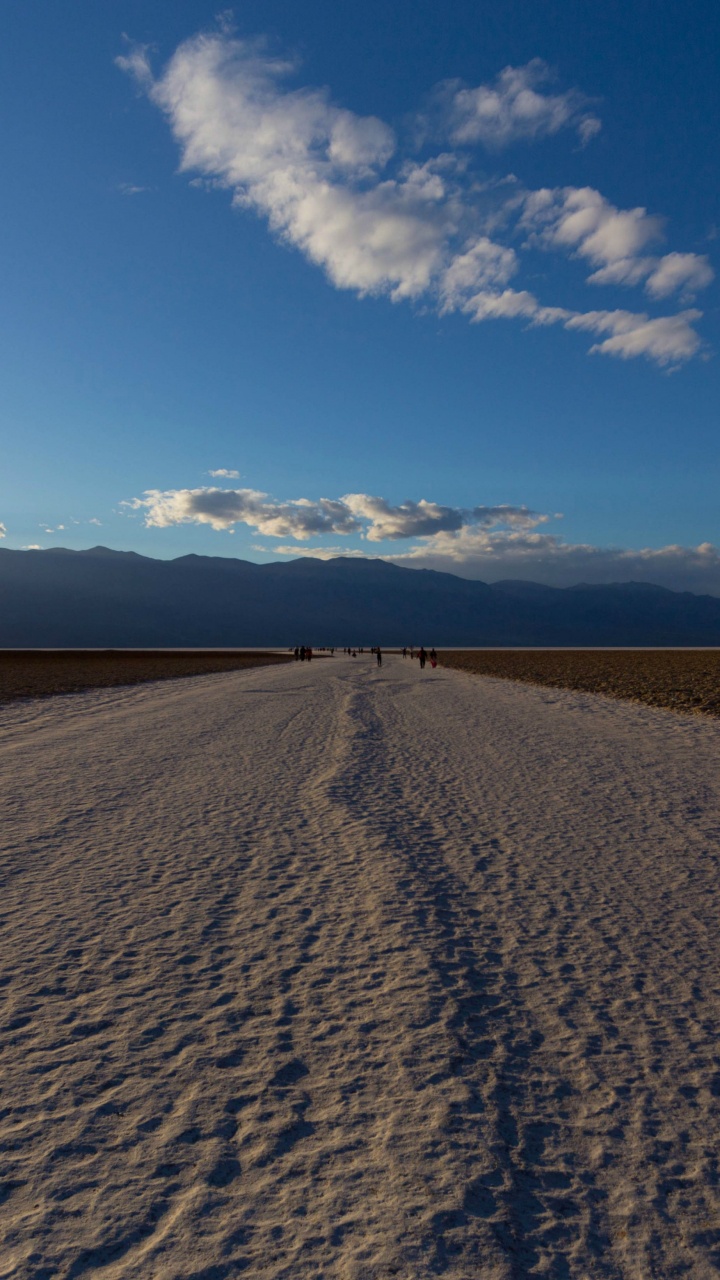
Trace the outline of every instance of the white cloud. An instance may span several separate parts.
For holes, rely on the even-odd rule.
[[[360,117],[331,103],[325,90],[285,90],[282,83],[295,68],[291,63],[268,56],[260,45],[215,34],[197,36],[179,47],[161,77],[147,86],[147,54],[139,57],[139,80],[154,102],[166,112],[183,153],[182,169],[195,171],[231,189],[235,206],[253,208],[267,217],[273,232],[302,250],[311,261],[322,267],[335,285],[365,294],[388,294],[395,300],[438,291],[456,257],[466,259],[460,270],[497,284],[513,270],[514,250],[491,244],[478,225],[477,211],[467,204],[457,180],[460,167],[456,157],[443,154],[424,164],[401,162],[394,177],[383,173],[397,146],[392,129],[374,117]],[[137,75],[135,64],[124,58],[119,65]]]
[[[586,110],[588,100],[575,89],[562,94],[552,95],[540,92],[540,86],[553,78],[550,69],[542,59],[536,58],[521,67],[506,67],[491,85],[481,85],[475,88],[461,87],[458,82],[450,82],[440,87],[436,94],[450,139],[456,145],[481,143],[494,151],[519,141],[530,141],[559,132],[563,128],[574,128],[584,144],[600,131],[601,121]]]
[[[216,530],[229,530],[236,524],[248,525],[269,537],[292,537],[302,540],[319,535],[338,533],[345,534],[360,532],[361,526],[346,505],[338,501],[322,499],[315,502],[305,499],[283,502],[270,501],[265,493],[249,489],[231,490],[204,488],[166,491],[148,490],[142,499],[134,499],[124,505],[145,512],[145,524],[149,527],[167,527],[183,523],[208,524]]]
[[[467,300],[462,308],[474,322],[503,318],[509,319],[526,318],[532,326],[562,325],[566,330],[578,330],[611,335],[590,347],[590,352],[614,356],[625,359],[643,356],[662,366],[674,368],[697,353],[701,345],[701,340],[691,324],[703,314],[696,310],[688,310],[669,317],[650,318],[646,313],[635,313],[620,309],[609,311],[574,312],[564,308],[542,306],[530,292],[508,289],[500,293],[482,291]]]
[[[248,525],[266,536],[295,538],[303,541],[315,536],[333,534],[359,534],[373,542],[429,536],[441,531],[456,531],[468,525],[486,528],[501,526],[527,529],[546,521],[548,517],[523,507],[506,505],[454,508],[422,500],[393,506],[384,499],[365,494],[349,494],[339,499],[310,500],[303,498],[282,502],[271,500],[266,493],[250,489],[232,490],[205,488],[146,492],[143,497],[130,500],[122,505],[143,512],[146,527],[168,527],[183,523],[208,524],[216,530],[229,530],[238,524]]]
[[[222,35],[201,35],[179,47],[162,77],[149,88],[152,99],[167,112],[183,151],[182,168],[217,179],[233,190],[235,205],[254,208],[267,216],[274,231],[302,249],[312,261],[323,267],[335,284],[365,293],[389,292],[394,296],[414,296],[426,290],[440,260],[449,214],[445,207],[436,208],[440,178],[431,188],[418,182],[414,170],[402,178],[380,182],[376,177],[396,148],[393,132],[375,117],[362,118],[331,104],[324,90],[282,91],[281,83],[294,68],[289,62],[266,56],[258,45],[229,39]]]
[[[587,278],[591,284],[634,286],[644,281],[647,293],[654,298],[664,298],[679,290],[686,297],[710,284],[715,276],[706,255],[672,252],[659,258],[642,253],[647,245],[663,238],[663,220],[641,207],[629,210],[618,209],[594,188],[541,189],[524,196],[520,226],[529,231],[529,244],[547,249],[564,249],[589,260],[597,269]]]
[[[674,365],[695,355],[702,344],[691,324],[703,314],[696,310],[689,310],[673,316],[651,319],[646,315],[617,310],[591,312],[572,316],[565,323],[566,329],[582,329],[602,334],[606,332],[612,335],[590,348],[591,353],[610,354],[626,359],[641,355],[647,356],[663,366]]]
[[[526,290],[518,291],[507,289],[500,293],[485,289],[467,298],[461,309],[476,322],[492,319],[508,319],[525,318],[531,320],[534,325],[545,325],[564,322],[576,314],[564,308],[541,306],[533,294]]]
[[[208,474],[213,477],[218,478],[239,478],[240,474],[238,470],[221,468],[222,469],[209,470]]]
[[[654,269],[653,264],[660,260],[647,257],[627,257],[617,259],[598,269],[587,277],[587,283],[596,285],[633,287],[642,283]]]
[[[394,507],[384,499],[364,494],[348,494],[341,500],[355,516],[369,522],[365,535],[369,541],[375,542],[429,536],[439,532],[456,531],[468,525],[490,527],[500,524],[527,528],[545,521],[547,517],[531,511],[527,508],[504,505],[489,507],[480,505],[470,509],[448,507],[423,500],[417,502],[407,501]]]
[[[93,525],[100,526],[102,525],[102,522],[97,518],[90,518],[88,522],[88,523]]]
[[[515,251],[492,242],[488,237],[480,236],[463,253],[457,254],[443,273],[440,284],[440,293],[443,310],[448,311],[459,309],[464,310],[468,300],[476,291],[492,289],[505,284],[516,273],[518,266]]]
[[[654,267],[646,282],[646,290],[652,296],[658,298],[665,297],[676,291],[681,291],[685,295],[693,295],[697,290],[707,287],[715,277],[706,255],[673,252],[662,257]]]
[[[560,189],[542,189],[529,193],[525,199],[520,225],[530,231],[535,244],[547,247],[571,249],[598,266],[635,257],[648,243],[661,237],[663,224],[660,218],[649,215],[644,208],[619,210],[594,189],[569,187]]]
[[[443,313],[459,311],[476,320],[527,318],[535,325],[564,324],[566,328],[591,329],[591,324],[569,323],[586,313],[542,304],[528,290],[507,288],[521,268],[516,231],[524,231],[526,247],[555,248],[592,264],[591,284],[642,284],[654,300],[680,289],[685,298],[713,278],[707,258],[682,252],[650,257],[644,249],[662,237],[663,221],[643,208],[619,210],[592,187],[524,191],[512,174],[477,182],[464,154],[448,151],[419,163],[398,154],[397,138],[387,124],[373,116],[361,117],[332,103],[327,90],[286,87],[296,64],[270,54],[261,42],[235,39],[224,21],[217,32],[198,35],[180,45],[158,78],[153,77],[147,46],[132,48],[116,61],[166,115],[182,153],[181,170],[199,175],[195,180],[230,190],[234,207],[252,210],[266,218],[272,232],[322,269],[336,287],[392,298],[422,300]],[[537,58],[522,68],[506,68],[494,83],[467,90],[456,83],[439,87],[436,101],[454,147],[477,141],[496,148],[510,141],[538,139],[571,127],[586,139],[600,126],[577,91],[554,95],[539,91],[550,72]],[[701,346],[687,311],[676,317],[637,316],[634,340],[615,332],[590,350],[624,358],[639,354],[663,364],[685,361]],[[234,472],[221,470],[210,475],[236,478]]]
[[[4,523],[0,522],[0,538],[5,538],[7,535],[7,529]]]
[[[708,286],[714,280],[714,274],[707,255],[671,252],[661,257],[644,256],[620,258],[593,272],[587,279],[590,284],[633,286],[644,281],[645,292],[653,299],[665,298],[674,293],[679,292],[683,301],[691,300],[699,290]]]
[[[40,544],[26,544],[19,549],[28,550],[41,550],[43,549]]]

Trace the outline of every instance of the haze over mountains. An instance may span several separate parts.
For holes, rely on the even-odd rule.
[[[40,551],[0,550],[0,647],[223,647],[356,644],[462,646],[720,646],[720,599],[634,583],[559,589],[516,580],[487,584],[429,570],[407,569],[379,560],[338,558],[324,562],[307,558],[261,565],[237,559],[189,555],[166,561],[97,546],[81,552],[58,548]]]

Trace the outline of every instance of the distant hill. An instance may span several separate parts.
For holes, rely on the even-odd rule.
[[[0,550],[0,647],[220,647],[373,644],[392,646],[413,643],[440,646],[720,646],[720,599],[643,584],[579,585],[565,590],[514,580],[488,584],[428,570],[407,569],[383,561],[339,557],[325,562],[307,558],[261,565],[241,560],[191,555],[168,561],[97,547],[82,552],[58,548],[40,551]]]

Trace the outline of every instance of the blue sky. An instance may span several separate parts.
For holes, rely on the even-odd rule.
[[[166,558],[193,552],[265,560],[288,555],[371,554],[484,579],[520,577],[556,583],[641,579],[720,594],[718,494],[718,120],[720,15],[711,3],[483,3],[368,0],[353,7],[326,0],[249,2],[218,17],[216,6],[202,3],[7,0],[0,72],[3,117],[5,261],[0,307],[2,332],[0,517],[7,547],[108,545]]]

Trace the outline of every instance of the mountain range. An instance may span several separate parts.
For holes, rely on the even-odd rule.
[[[639,583],[576,586],[562,589],[514,579],[488,584],[441,572],[400,567],[382,560],[339,557],[326,561],[304,558],[262,565],[238,559],[189,555],[169,561],[98,546],[81,552],[60,548],[26,551],[0,549],[0,648],[126,647],[281,647],[303,643],[334,646],[423,644],[436,647],[611,646],[720,646],[720,598]]]

